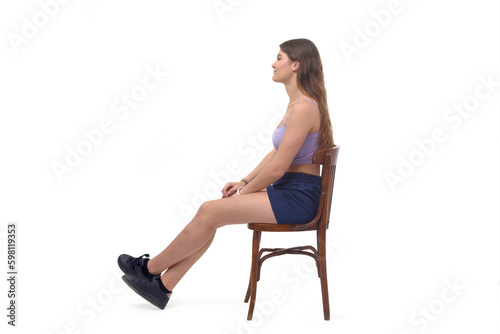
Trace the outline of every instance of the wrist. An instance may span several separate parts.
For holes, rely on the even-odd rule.
[[[239,181],[242,182],[246,185],[250,182],[245,178],[243,178]]]
[[[245,187],[243,186],[242,186],[238,188],[236,193],[238,194],[236,195],[242,195],[240,191]]]

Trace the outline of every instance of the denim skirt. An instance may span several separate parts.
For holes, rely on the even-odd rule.
[[[321,191],[321,177],[309,174],[298,172],[300,173],[286,173],[277,181],[267,187],[268,196],[276,219],[279,224],[294,224],[310,222],[316,216],[319,204]]]

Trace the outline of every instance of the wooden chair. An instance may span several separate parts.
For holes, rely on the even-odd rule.
[[[329,302],[327,280],[325,238],[329,223],[332,196],[337,158],[339,150],[338,145],[331,148],[316,151],[313,156],[313,163],[322,165],[322,170],[321,175],[322,181],[320,201],[316,217],[310,222],[298,224],[285,225],[257,223],[249,223],[247,227],[253,231],[252,261],[249,285],[245,299],[245,303],[250,299],[248,315],[247,320],[252,320],[256,297],[257,283],[260,279],[260,271],[263,262],[269,258],[276,256],[287,254],[301,254],[309,256],[315,259],[321,284],[324,316],[324,320],[330,320]],[[317,248],[310,246],[306,246],[287,248],[260,248],[261,233],[264,231],[269,232],[284,232],[307,231],[313,231],[317,231]],[[269,254],[262,256],[264,252],[269,252]]]

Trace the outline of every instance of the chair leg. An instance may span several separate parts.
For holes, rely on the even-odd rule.
[[[320,278],[322,294],[323,305],[324,317],[325,320],[330,320],[329,298],[328,291],[327,275],[326,260],[326,247],[325,243],[326,235],[326,231],[320,228],[317,233],[318,240],[319,266]]]
[[[246,303],[248,302],[250,297],[251,291],[251,285],[252,271],[251,269],[250,275],[249,282],[246,294],[244,301]]]
[[[261,231],[254,231],[253,235],[252,252],[252,260],[250,280],[249,288],[250,296],[250,300],[249,309],[248,313],[247,320],[252,320],[256,297],[257,283],[258,278],[259,256],[260,247]],[[248,290],[247,293],[248,296]]]
[[[247,292],[245,297],[244,302],[247,303],[250,297],[251,291],[251,285],[252,279],[251,281],[252,275],[252,267],[251,270]],[[260,261],[262,253],[262,252],[260,249],[259,252],[258,258],[259,260],[257,268],[257,283],[260,279],[260,273],[261,265]],[[319,271],[318,273],[318,278],[319,276]],[[253,257],[252,258],[253,260]]]

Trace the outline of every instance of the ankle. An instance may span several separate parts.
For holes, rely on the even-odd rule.
[[[166,289],[168,291],[164,291],[170,293],[171,293],[174,287],[175,286],[170,286],[172,285],[168,283],[164,277],[165,276],[161,276],[160,281],[161,282],[160,286]]]
[[[152,263],[151,259],[147,261],[146,264],[146,268],[148,272],[152,275],[154,275],[151,269],[151,261]]]
[[[153,259],[149,259],[151,260],[147,261],[146,266],[147,271],[152,275],[155,276],[161,273],[162,272],[156,272],[154,269],[154,265],[152,265],[152,263]]]

